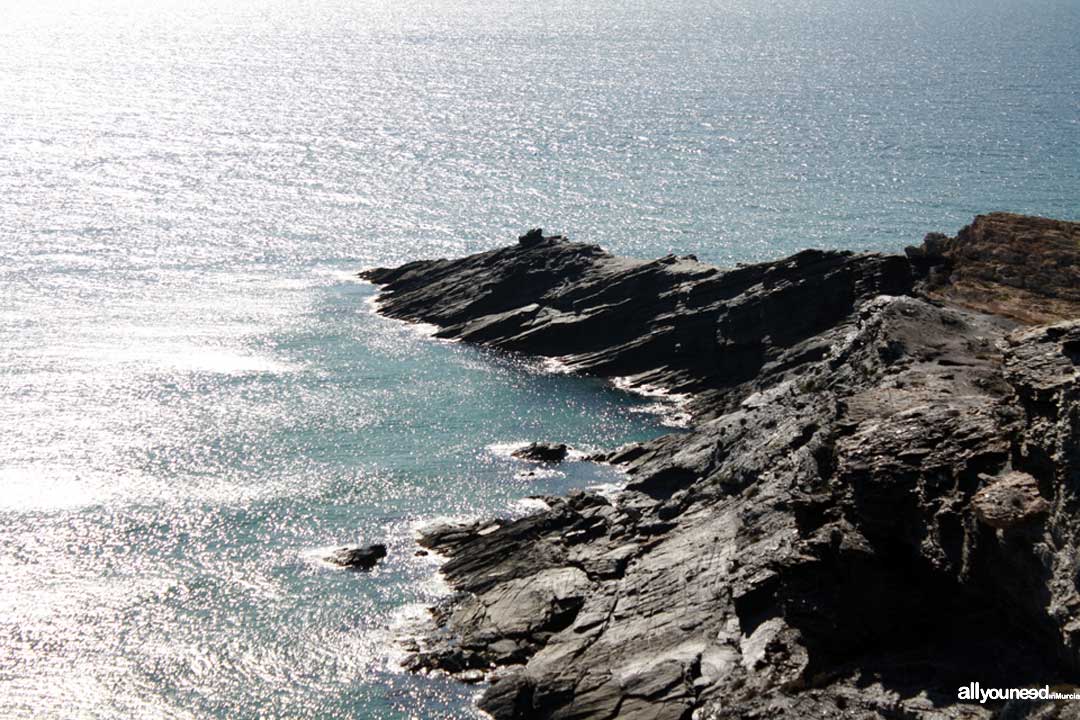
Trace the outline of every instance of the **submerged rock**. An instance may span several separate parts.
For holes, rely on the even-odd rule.
[[[569,450],[568,446],[564,444],[542,443],[532,443],[527,446],[514,451],[510,454],[515,458],[550,464],[560,463],[567,457]]]
[[[443,574],[458,593],[433,612],[439,629],[407,663],[412,669],[483,670],[495,679],[479,702],[496,720],[574,718],[579,720],[850,717],[991,718],[1001,707],[959,702],[956,688],[978,679],[986,688],[1080,683],[1080,410],[1080,321],[1028,328],[1015,305],[1014,265],[1035,269],[1063,258],[1076,224],[993,215],[993,262],[964,243],[987,243],[988,230],[937,237],[908,257],[816,251],[727,271],[674,255],[651,263],[612,257],[598,247],[536,238],[479,255],[373,271],[366,276],[384,286],[381,311],[393,317],[437,324],[441,334],[504,349],[558,357],[575,371],[691,394],[692,428],[601,456],[630,474],[627,489],[614,500],[592,491],[545,499],[549,509],[495,526],[486,522],[431,527],[420,542],[448,558]],[[1027,705],[1040,718],[1067,717],[1067,705]],[[1054,265],[1039,276],[1065,283],[1073,268]],[[979,276],[979,302],[961,281]],[[1070,300],[1064,286],[1052,300]]]
[[[353,569],[371,569],[383,558],[388,554],[384,544],[372,544],[367,546],[357,547],[345,547],[337,549],[330,555],[325,558],[326,562]]]

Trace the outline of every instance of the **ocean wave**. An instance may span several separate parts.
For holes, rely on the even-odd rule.
[[[626,392],[658,401],[647,405],[631,408],[630,412],[652,414],[659,417],[661,424],[671,427],[682,428],[688,427],[691,423],[692,417],[687,408],[690,401],[690,395],[682,393],[674,393],[662,387],[645,383],[635,383],[633,378],[628,376],[619,376],[611,379],[613,386]]]

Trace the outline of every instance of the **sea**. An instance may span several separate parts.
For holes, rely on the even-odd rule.
[[[1071,0],[157,0],[0,0],[0,718],[474,719],[477,688],[401,672],[399,636],[448,593],[435,556],[416,556],[415,533],[438,520],[523,515],[541,505],[535,497],[623,482],[615,470],[576,461],[530,474],[509,451],[531,440],[563,441],[586,451],[679,431],[673,404],[557,372],[542,362],[434,339],[430,328],[386,320],[374,312],[376,289],[354,276],[362,269],[504,246],[533,226],[639,258],[686,252],[722,266],[773,259],[807,247],[896,252],[932,231],[954,232],[979,213],[1000,209],[1080,220],[1080,2]],[[345,571],[322,560],[336,546],[387,543],[389,557],[370,573]]]

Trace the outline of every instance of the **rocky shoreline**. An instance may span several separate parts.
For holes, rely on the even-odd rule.
[[[406,664],[413,670],[443,670],[469,681],[490,680],[479,705],[497,719],[896,718],[1076,717],[1080,703],[971,704],[957,700],[959,686],[1012,687],[1080,684],[1080,323],[1080,237],[1080,224],[998,213],[979,217],[954,238],[934,234],[902,256],[807,250],[782,260],[724,270],[684,256],[635,261],[533,230],[510,247],[454,260],[421,261],[362,274],[383,287],[379,311],[394,318],[435,324],[438,336],[557,359],[574,371],[690,395],[691,429],[594,458],[624,467],[631,480],[616,500],[585,491],[549,500],[549,509],[519,520],[432,528],[421,544],[448,557],[443,572],[457,594],[433,612],[438,630],[419,642]]]

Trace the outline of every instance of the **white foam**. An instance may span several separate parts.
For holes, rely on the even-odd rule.
[[[656,400],[653,404],[631,408],[631,412],[654,414],[658,416],[662,424],[671,427],[682,428],[689,427],[693,418],[686,408],[690,400],[690,394],[674,393],[662,387],[656,385],[635,383],[632,377],[625,376],[613,377],[611,382],[618,389],[644,397]]]
[[[566,459],[570,461],[582,461],[590,455],[596,452],[596,448],[592,447],[588,447],[584,448],[569,448],[568,450]]]
[[[569,375],[575,371],[562,359],[558,357],[545,357],[541,359],[540,366],[542,372],[553,374]]]
[[[422,647],[425,638],[434,634],[437,629],[429,609],[434,602],[451,594],[450,587],[443,582],[443,590],[428,596],[425,600],[401,605],[393,610],[388,624],[383,633],[384,641],[380,643],[385,662],[384,671],[402,675],[407,672],[402,665],[410,653],[404,646],[404,641],[415,642]],[[441,573],[433,573],[433,576],[441,577]]]
[[[686,428],[691,424],[692,418],[691,414],[681,408],[681,406],[663,402],[658,402],[646,405],[630,408],[630,412],[644,414],[650,414],[658,417],[662,425],[677,428]]]
[[[497,457],[510,458],[512,453],[529,445],[529,441],[510,441],[506,442],[493,443],[486,446],[486,450]]]
[[[432,338],[440,329],[438,325],[424,322],[409,322],[406,326],[410,331],[423,337],[428,338]]]
[[[407,320],[402,322],[401,326],[407,331],[425,338],[430,338],[435,339],[441,342],[457,342],[457,340],[452,338],[434,338],[441,328],[437,325],[430,323],[418,321],[409,321]],[[381,310],[380,295],[374,294],[367,297],[363,301],[370,311],[376,314],[380,314]]]
[[[345,282],[369,285],[374,285],[371,282],[358,276],[359,271],[353,270],[343,270],[339,268],[316,268],[314,272],[318,275],[331,278],[340,282]]]
[[[674,393],[660,386],[644,383],[635,383],[633,376],[616,376],[611,379],[612,384],[619,389],[647,397],[667,400],[674,402],[685,402],[689,400],[689,395],[685,394]]]
[[[524,516],[536,514],[550,509],[551,506],[543,500],[538,498],[523,498],[514,502],[511,507],[514,512]]]
[[[396,608],[391,615],[390,628],[398,634],[420,630],[431,625],[427,604],[420,602],[404,604]]]

